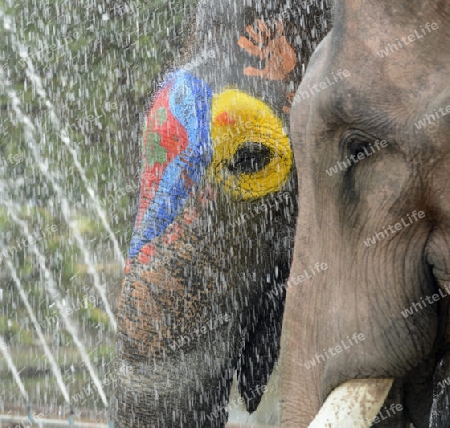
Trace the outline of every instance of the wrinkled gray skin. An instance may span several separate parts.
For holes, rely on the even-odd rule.
[[[152,241],[156,252],[149,262],[143,263],[136,258],[131,260],[119,300],[118,333],[116,355],[117,375],[114,412],[115,427],[223,427],[227,418],[226,407],[233,375],[237,371],[240,391],[245,400],[247,409],[252,412],[260,402],[262,386],[266,384],[278,355],[285,292],[282,286],[289,274],[297,210],[296,200],[297,184],[295,167],[292,168],[280,189],[261,198],[244,199],[229,194],[220,183],[205,174],[186,203],[183,212],[161,236]],[[273,1],[260,3],[222,0],[215,2],[205,0],[199,4],[192,38],[189,42],[186,70],[208,84],[216,94],[230,87],[237,88],[265,102],[288,127],[288,115],[283,107],[289,105],[289,95],[300,82],[301,70],[307,61],[317,39],[325,34],[327,21],[322,19],[323,11],[314,6],[309,6],[310,15],[300,6],[287,10],[283,2]],[[238,45],[238,38],[249,35],[245,31],[248,24],[257,28],[257,18],[268,22],[281,16],[285,22],[284,34],[295,51],[297,59],[295,66],[283,79],[273,80],[244,74],[245,67],[264,69],[266,62],[251,56]],[[230,163],[229,171],[234,174],[253,174],[250,164],[261,165],[264,161],[257,152],[241,152],[241,158]],[[184,336],[185,343],[173,349],[174,342],[180,343]],[[235,222],[244,216],[246,220],[241,226]],[[255,211],[265,203],[268,209]],[[278,286],[277,295],[269,295]],[[203,327],[205,332],[194,333]],[[189,212],[195,213],[193,222]]]
[[[291,136],[299,179],[299,211],[290,281],[298,278],[306,267],[317,262],[328,263],[328,269],[310,280],[299,282],[288,289],[282,339],[283,426],[301,428],[307,427],[332,389],[349,379],[360,378],[396,378],[389,402],[403,404],[403,411],[375,426],[380,427],[405,427],[408,420],[417,428],[450,426],[448,398],[449,389],[440,383],[450,375],[447,314],[448,297],[424,306],[405,318],[401,311],[439,292],[450,280],[450,115],[442,115],[419,129],[414,125],[426,116],[450,105],[450,2],[446,0],[338,0],[333,28],[315,52],[299,90],[307,91],[311,87],[316,94],[294,103],[291,114]],[[365,340],[328,358],[308,371],[304,363],[330,348],[334,348],[355,333],[365,334]],[[387,140],[388,146],[330,176],[326,170],[349,157],[373,146],[376,140]],[[318,92],[312,87],[333,76],[339,69],[349,71],[351,76]],[[424,211],[425,217],[392,232],[387,228],[407,219],[415,211]],[[376,53],[403,38],[409,43],[381,58]],[[363,242],[386,227],[388,236],[368,248]],[[438,29],[423,35],[422,30],[427,23],[437,23]],[[407,39],[416,29],[422,37],[412,42]]]

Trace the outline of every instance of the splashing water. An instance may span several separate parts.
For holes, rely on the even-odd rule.
[[[6,258],[6,264],[10,270],[13,281],[23,301],[37,333],[45,354],[49,361],[54,375],[55,375],[58,384],[65,399],[68,404],[70,403],[70,399],[68,391],[61,376],[61,372],[47,344],[43,335],[42,330],[37,320],[32,308],[30,304],[27,296],[16,273],[14,266],[10,260]]]
[[[66,328],[70,333],[79,352],[99,393],[101,399],[104,405],[108,408],[108,402],[100,381],[94,369],[86,351],[85,347],[79,338],[79,336],[75,326],[71,321],[65,310],[60,294],[55,284],[53,276],[46,266],[44,257],[35,244],[30,245],[44,274],[44,278],[46,282],[46,291],[55,303],[60,315],[64,322]],[[31,243],[32,237],[29,231],[26,223],[19,218],[13,205],[6,202],[10,214],[14,222],[16,222],[23,230],[24,234]]]
[[[0,337],[0,350],[2,353],[6,361],[9,368],[13,375],[14,379],[18,386],[21,393],[25,399],[26,400],[28,400],[28,395],[22,382],[20,376],[14,363],[11,357],[11,355],[8,349],[8,347],[3,337],[1,335]]]
[[[100,280],[97,272],[92,262],[92,258],[89,251],[85,245],[82,237],[77,228],[76,223],[71,218],[71,212],[68,201],[63,192],[59,184],[56,175],[49,170],[48,162],[40,156],[39,151],[34,139],[33,134],[36,129],[28,117],[24,115],[20,107],[20,101],[13,89],[8,88],[7,81],[5,84],[8,94],[11,99],[13,108],[19,119],[23,124],[29,148],[37,164],[42,172],[52,184],[60,200],[62,211],[64,218],[72,232],[83,255],[88,268],[88,272],[93,276],[94,282],[94,286],[97,290],[102,298],[112,326],[116,331],[116,324],[115,319],[106,296],[105,290],[100,284]],[[0,67],[0,80],[5,78],[3,70]]]
[[[118,242],[110,227],[109,223],[104,212],[100,206],[98,199],[89,183],[84,170],[79,161],[77,153],[72,145],[66,129],[61,129],[61,125],[56,113],[53,105],[48,98],[42,86],[41,80],[34,70],[32,62],[24,46],[16,39],[11,20],[0,8],[0,18],[5,18],[5,29],[9,30],[15,51],[19,53],[22,58],[26,60],[26,73],[30,80],[35,86],[37,94],[43,99],[45,106],[49,109],[51,122],[55,128],[59,131],[61,140],[67,148],[72,157],[77,170],[80,175],[89,195],[94,203],[98,214],[114,245],[115,253],[124,268],[125,260],[120,250]],[[90,269],[91,273],[95,275],[95,270]],[[14,97],[17,103],[18,98]]]

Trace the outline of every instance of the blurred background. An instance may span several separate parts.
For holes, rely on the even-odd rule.
[[[111,1],[105,0],[0,0],[0,377],[0,415],[34,415],[35,425],[42,419],[62,418],[68,420],[72,409],[74,421],[86,420],[107,422],[107,408],[112,388],[113,374],[111,364],[114,348],[114,317],[137,204],[139,180],[139,141],[142,122],[149,99],[167,66],[181,57],[183,38],[189,31],[189,20],[194,4],[192,0]]]

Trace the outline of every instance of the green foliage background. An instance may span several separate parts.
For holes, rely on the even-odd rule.
[[[85,389],[90,380],[79,354],[58,315],[48,292],[48,281],[30,245],[16,245],[27,237],[22,226],[11,216],[10,203],[35,236],[42,235],[45,228],[56,227],[57,231],[39,240],[37,244],[66,304],[78,308],[71,316],[102,379],[111,376],[110,363],[114,345],[113,332],[100,298],[95,305],[85,299],[88,294],[98,296],[82,253],[62,213],[61,195],[67,198],[71,224],[79,231],[106,288],[110,304],[115,310],[124,268],[114,253],[111,239],[100,221],[94,204],[62,138],[66,132],[98,201],[104,210],[125,259],[136,212],[139,169],[140,133],[149,97],[161,80],[163,71],[172,63],[181,60],[183,42],[188,34],[194,0],[113,0],[16,0],[12,1],[0,0],[0,66],[3,73],[0,78],[0,255],[0,331],[19,370],[30,398],[35,406],[64,404],[22,300],[19,295],[6,259],[11,261],[45,334],[46,339],[63,372],[71,397]],[[4,358],[0,358],[0,397],[6,409],[10,403],[27,406],[9,371]],[[92,396],[74,406],[103,409],[94,387]],[[40,162],[32,155],[32,146],[39,152]],[[11,90],[21,103],[15,106]],[[49,169],[44,174],[40,164]]]

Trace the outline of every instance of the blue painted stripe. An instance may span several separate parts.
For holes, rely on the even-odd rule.
[[[144,245],[163,233],[182,210],[194,185],[198,184],[206,169],[210,164],[212,156],[212,144],[210,134],[212,90],[207,84],[183,71],[179,71],[169,78],[173,82],[170,94],[169,104],[172,114],[186,130],[188,135],[188,144],[185,150],[166,167],[155,195],[142,219],[138,229],[134,231],[130,246],[130,257],[136,256]]]

